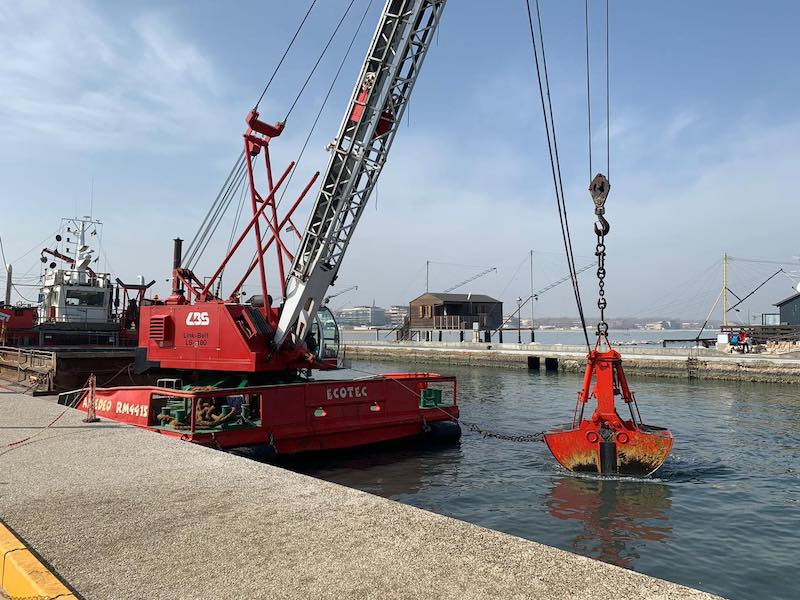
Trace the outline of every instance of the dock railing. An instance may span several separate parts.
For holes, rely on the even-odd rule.
[[[56,353],[31,348],[0,346],[0,379],[13,382],[38,391],[52,391],[56,367]]]

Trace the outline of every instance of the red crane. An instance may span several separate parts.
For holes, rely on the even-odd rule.
[[[292,162],[275,178],[269,147],[284,131],[285,123],[268,124],[254,108],[247,116],[242,155],[231,176],[246,182],[251,216],[210,278],[203,279],[187,266],[195,260],[196,246],[184,261],[181,239],[174,242],[172,293],[162,304],[139,306],[139,369],[163,374],[160,387],[97,388],[80,405],[97,413],[201,443],[227,448],[255,447],[272,454],[347,447],[424,434],[452,441],[460,436],[455,378],[429,374],[392,374],[352,380],[315,381],[307,377],[312,369],[334,368],[338,339],[324,335],[335,324],[323,303],[384,164],[436,29],[446,0],[387,0],[330,153],[330,159],[296,254],[280,236],[292,216],[319,176],[313,175],[283,217],[279,218],[276,197],[294,168]],[[248,236],[255,241],[256,255],[228,295],[220,293],[220,278]],[[268,289],[265,254],[274,247],[282,302],[276,307]],[[242,285],[256,269],[261,295],[247,305],[240,301]]]

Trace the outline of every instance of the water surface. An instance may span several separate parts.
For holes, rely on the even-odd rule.
[[[800,437],[798,388],[784,385],[635,378],[631,381],[646,423],[670,427],[675,437],[674,453],[652,479],[604,479],[568,474],[556,464],[543,442],[519,443],[487,439],[466,431],[459,446],[442,449],[383,449],[318,459],[295,466],[303,472],[395,500],[731,598],[797,598],[800,551]],[[462,417],[485,428],[506,433],[535,433],[570,421],[580,377],[572,374],[471,367],[439,367],[439,371],[457,375]],[[414,365],[356,362],[357,374],[414,370]],[[339,372],[336,377],[354,376],[352,372]]]

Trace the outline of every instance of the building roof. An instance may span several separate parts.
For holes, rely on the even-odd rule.
[[[780,307],[786,304],[795,300],[795,299],[800,298],[800,292],[798,292],[774,304],[773,306]]]
[[[499,303],[501,302],[487,295],[481,294],[467,294],[449,293],[427,292],[412,300],[412,302],[419,300],[427,296],[429,296],[438,301],[443,302],[469,302],[492,303]]]

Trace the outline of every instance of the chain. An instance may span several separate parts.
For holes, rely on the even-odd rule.
[[[608,335],[608,325],[605,319],[604,311],[607,306],[607,301],[605,297],[604,284],[604,280],[606,275],[605,264],[605,256],[606,256],[604,239],[606,235],[601,232],[597,237],[597,241],[595,254],[598,259],[598,267],[596,272],[598,280],[598,296],[597,305],[600,312],[600,320],[597,327],[597,335]]]
[[[479,425],[459,419],[459,421],[462,425],[466,426],[468,430],[479,434],[484,438],[492,438],[507,441],[519,442],[524,443],[541,441],[546,431],[530,434],[515,435],[492,432],[482,429]]]
[[[595,254],[598,260],[598,265],[596,273],[598,280],[598,295],[597,306],[600,312],[600,320],[597,327],[597,336],[608,336],[608,327],[604,313],[607,306],[607,301],[605,297],[604,280],[606,275],[605,262],[606,253],[605,236],[610,232],[610,226],[604,215],[604,205],[610,190],[610,183],[604,175],[598,173],[590,184],[589,190],[595,204],[595,212],[599,222],[594,225],[597,241]]]

